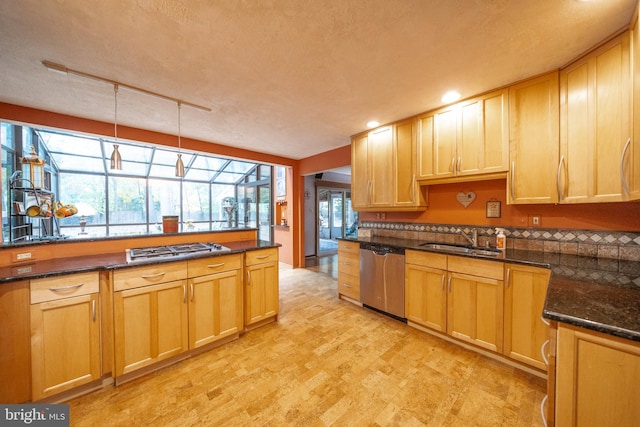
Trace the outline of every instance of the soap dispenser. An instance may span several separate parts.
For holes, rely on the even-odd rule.
[[[496,241],[496,249],[503,251],[506,250],[506,237],[504,233],[504,229],[500,228],[496,228],[496,234],[497,232]]]

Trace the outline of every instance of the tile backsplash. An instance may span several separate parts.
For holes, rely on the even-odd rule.
[[[503,227],[507,238],[507,249],[513,249],[557,253],[623,260],[640,261],[640,232],[562,229]],[[359,224],[358,234],[362,236],[373,236],[392,237],[455,244],[467,244],[466,239],[458,232],[459,228],[467,233],[474,229],[478,232],[478,246],[495,246],[496,234],[494,227],[453,224],[404,223],[364,221]]]

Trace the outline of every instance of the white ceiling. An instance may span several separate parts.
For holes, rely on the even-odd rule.
[[[629,25],[637,0],[412,0],[0,0],[0,101],[108,122],[114,121],[114,94],[112,85],[75,76],[49,72],[40,62],[46,59],[72,68],[212,108],[211,112],[182,107],[181,130],[183,136],[298,159],[350,144],[350,136],[365,129],[365,123],[374,118],[383,124],[441,106],[440,96],[452,87],[467,97],[564,65],[604,39]],[[177,135],[177,104],[120,88],[118,96],[118,123]]]

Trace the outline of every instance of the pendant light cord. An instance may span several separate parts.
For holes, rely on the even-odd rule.
[[[114,133],[115,141],[117,144],[117,128],[118,108],[118,99],[117,95],[118,91],[118,84],[114,84],[114,89],[115,107],[114,128]]]
[[[178,134],[179,154],[181,150],[181,101],[179,101],[177,102],[178,108]]]

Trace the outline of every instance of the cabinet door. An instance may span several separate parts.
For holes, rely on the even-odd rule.
[[[384,126],[369,133],[368,139],[370,164],[370,177],[371,181],[370,196],[371,207],[389,207],[393,205],[395,197],[394,190],[395,176],[396,172],[395,167],[395,158],[393,138],[393,126]]]
[[[416,120],[416,145],[418,158],[417,163],[417,179],[421,180],[434,178],[435,174],[435,170],[434,166],[435,162],[434,157],[435,149],[434,144],[435,140],[434,133],[434,116],[432,112],[428,114],[419,116]]]
[[[503,282],[504,281],[448,272],[448,293],[447,302],[448,306],[447,333],[454,337],[497,352],[502,352],[503,342]]]
[[[247,266],[246,299],[246,308],[245,319],[246,325],[250,325],[271,317],[277,316],[279,304],[278,273],[278,264],[274,262]]]
[[[640,387],[640,347],[637,343],[581,329],[559,324],[557,339],[556,368],[556,392],[555,417],[557,426],[578,426],[582,427],[595,426],[637,426],[640,419]]]
[[[35,401],[98,379],[100,375],[100,318],[98,293],[55,300],[31,305],[32,351],[32,396]]]
[[[455,175],[456,165],[456,144],[458,120],[457,121],[458,112],[458,108],[453,107],[436,113],[434,117],[434,170],[434,178],[443,178]]]
[[[442,270],[427,267],[419,265],[406,264],[405,273],[405,282],[406,286],[405,297],[405,315],[407,320],[418,324],[441,332],[446,333],[446,313],[447,309],[445,284],[446,278],[446,272]]]
[[[179,354],[188,350],[188,317],[186,284],[182,280],[116,292],[114,294],[115,352],[116,377],[159,361]]]
[[[504,172],[509,169],[508,93],[507,89],[482,96],[466,104],[461,107],[461,119],[460,136],[457,146],[457,175],[478,175]]]
[[[352,181],[351,185],[352,203],[354,209],[365,208],[369,206],[370,200],[370,194],[371,190],[370,185],[369,158],[368,151],[368,136],[365,134],[353,138],[351,148],[352,154],[351,163],[352,175],[351,177]]]
[[[0,287],[0,325],[7,325],[0,329],[0,349],[2,355],[0,359],[0,384],[11,384],[11,387],[0,387],[0,402],[10,404],[24,403],[31,400],[31,348],[29,286],[29,281],[3,283]]]
[[[559,144],[559,93],[558,72],[553,72],[513,86],[509,89],[510,151],[510,171],[507,182],[508,202],[512,204],[523,203],[554,203],[558,201],[557,186],[557,176]]]
[[[354,242],[338,241],[338,295],[344,295],[357,301],[361,300],[360,299],[359,260],[360,254],[359,243]]]
[[[629,33],[625,33],[600,48],[588,56],[570,66],[561,72],[562,117],[561,126],[561,158],[557,177],[560,201],[566,203],[607,202],[624,200],[628,195],[623,193],[625,144],[631,137],[631,86],[629,59],[630,46]]]
[[[537,268],[513,264],[505,264],[506,276],[504,304],[505,308],[504,315],[504,354],[513,359],[530,365],[542,370],[548,370],[541,355],[541,349],[548,337],[549,332],[541,317],[550,275],[550,269]]]
[[[633,115],[632,125],[634,134],[623,152],[623,164],[625,181],[629,188],[625,188],[625,192],[630,200],[635,200],[640,199],[640,146],[638,145],[640,142],[640,33],[639,20],[635,18],[635,24],[632,31],[632,49],[633,91],[632,97]]]
[[[416,206],[420,205],[420,190],[415,173],[415,164],[416,160],[415,139],[413,133],[413,120],[407,120],[394,125],[395,139],[395,167],[396,173],[394,206]]]
[[[190,279],[189,288],[189,348],[193,349],[210,343],[227,336],[240,333],[243,327],[242,310],[242,278],[241,269],[229,271]]]

